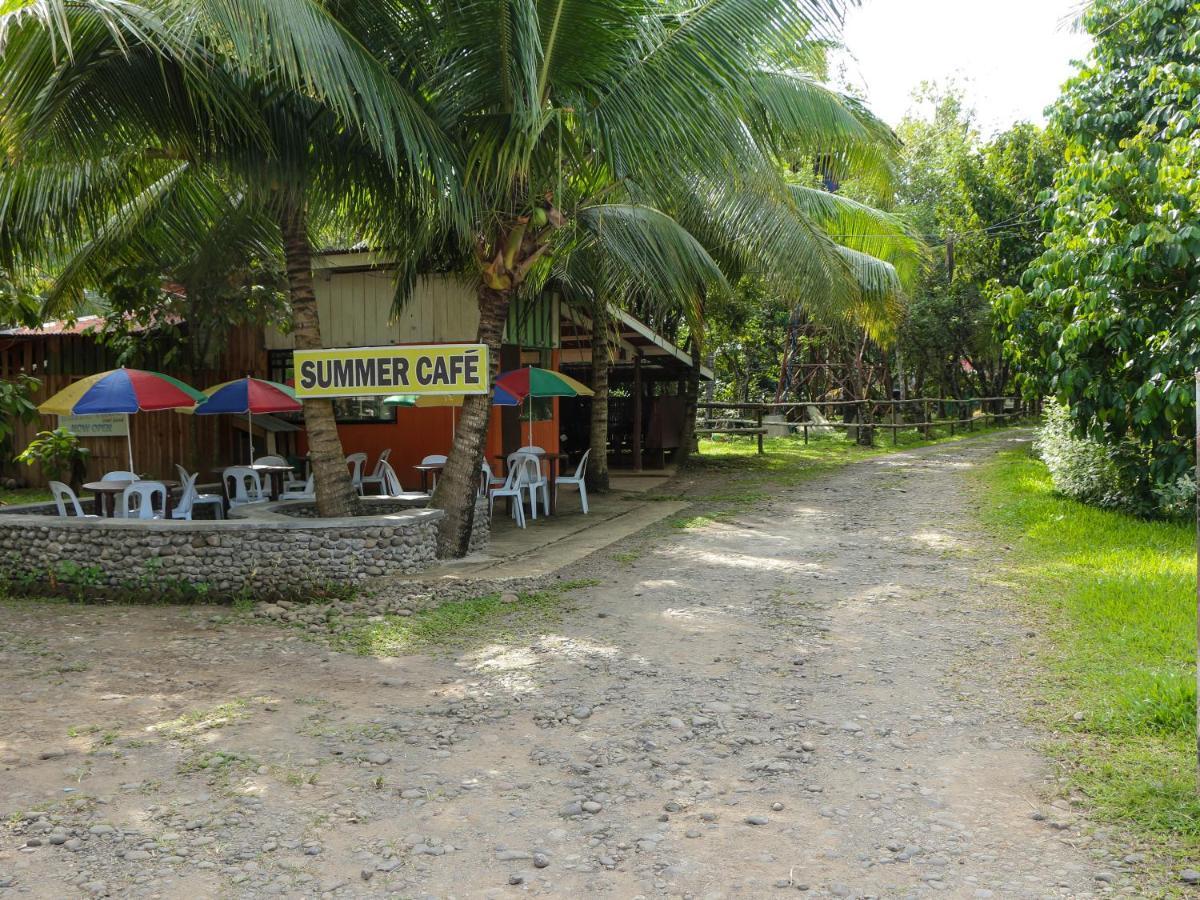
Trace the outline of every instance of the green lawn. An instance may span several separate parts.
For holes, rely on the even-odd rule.
[[[1046,468],[1023,452],[1008,452],[981,472],[980,485],[988,501],[981,504],[983,519],[1014,547],[1014,574],[1021,595],[1045,621],[1043,700],[1039,714],[1059,736],[1050,750],[1063,762],[1075,786],[1087,794],[1098,818],[1131,826],[1160,848],[1186,854],[1200,850],[1200,801],[1197,797],[1195,732],[1196,564],[1194,532],[1190,524],[1147,522],[1119,513],[1088,507],[1054,495]]]
[[[26,488],[11,490],[0,488],[0,504],[18,504],[48,501],[53,499],[51,494],[46,488]]]

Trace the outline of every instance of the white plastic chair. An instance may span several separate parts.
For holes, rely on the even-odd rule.
[[[189,520],[196,506],[205,505],[213,505],[216,519],[224,519],[224,498],[218,494],[199,493],[194,486],[199,473],[190,475],[181,465],[176,464],[176,468],[183,486],[180,502],[172,511],[172,518],[185,518]],[[187,503],[188,515],[175,515],[179,508]]]
[[[287,462],[283,457],[276,455],[267,455],[254,459],[253,465],[279,466],[288,466]]]
[[[505,479],[495,475],[487,460],[485,459],[481,463],[480,494],[482,496],[489,494],[493,490],[505,484]]]
[[[402,494],[404,490],[397,474],[388,462],[384,461],[380,475],[382,493],[387,496],[394,497]]]
[[[351,483],[355,490],[361,495],[363,494],[363,481],[364,475],[363,471],[367,458],[367,454],[363,452],[355,452],[346,456],[345,461],[350,468]]]
[[[167,501],[167,488],[162,482],[150,481],[136,481],[128,485],[123,491],[121,505],[126,518],[151,519],[159,519],[163,517]]]
[[[537,493],[541,491],[544,511],[549,516],[549,483],[542,471],[540,458],[532,453],[518,451],[508,456],[507,463],[510,472],[515,468],[520,472],[519,483],[528,491],[533,520],[537,520]]]
[[[105,473],[102,477],[101,481],[128,481],[132,482],[138,480],[138,476],[134,472],[119,470],[115,470]],[[125,518],[125,510],[123,505],[119,505],[114,511],[114,516],[120,518]],[[113,503],[116,504],[116,498],[114,497]]]
[[[365,491],[365,486],[370,483],[378,484],[380,492],[386,493],[386,487],[383,475],[384,467],[388,465],[388,459],[391,452],[391,448],[385,448],[380,454],[372,473],[363,477],[362,481]]]
[[[260,502],[266,499],[268,495],[263,490],[261,478],[258,472],[251,468],[242,466],[226,468],[221,475],[229,497],[230,508],[237,506]],[[232,490],[229,489],[232,481]]]
[[[574,475],[570,476],[560,476],[556,478],[554,486],[556,505],[558,494],[559,485],[574,486],[578,488],[582,510],[584,514],[588,514],[588,504],[585,480],[586,467],[590,454],[590,448],[583,456],[576,468]]]
[[[315,476],[311,476],[304,482],[302,488],[285,490],[280,495],[280,500],[311,500],[315,499]]]
[[[489,498],[489,507],[490,513],[494,513],[495,500],[500,497],[514,498],[516,502],[512,504],[512,513],[519,527],[526,528],[526,523],[523,505],[523,493],[525,488],[521,481],[521,470],[523,466],[516,466],[510,465],[506,479],[501,486],[491,491]]]
[[[67,502],[69,502],[75,517],[82,518],[99,518],[98,515],[84,513],[78,498],[71,488],[64,483],[56,481],[49,481],[49,488],[53,495],[59,517],[68,517],[72,514],[67,509]]]
[[[439,454],[427,455],[422,459],[420,465],[446,465],[448,456]],[[431,489],[436,487],[438,473],[435,471],[430,473],[431,477]]]

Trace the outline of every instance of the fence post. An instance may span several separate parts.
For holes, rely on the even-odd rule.
[[[1197,440],[1196,457],[1196,476],[1200,480],[1200,368],[1195,372],[1196,402],[1197,407],[1196,424],[1196,436]],[[1197,721],[1197,789],[1200,793],[1200,717]],[[1200,492],[1198,492],[1196,503],[1196,523],[1200,527]],[[1200,691],[1200,657],[1198,657],[1197,672],[1196,676],[1198,691]],[[1198,619],[1197,630],[1198,651],[1200,651],[1200,619]],[[1200,582],[1198,582],[1197,595],[1197,606],[1200,613]],[[1200,578],[1200,552],[1198,552],[1197,561],[1197,573]],[[1197,711],[1200,715],[1200,692],[1197,696]],[[1200,551],[1200,532],[1197,531],[1198,551]]]
[[[803,430],[803,436],[805,445],[809,444],[808,423],[807,419],[805,419],[802,424]]]
[[[757,418],[757,451],[760,456],[764,453],[764,436],[763,431],[764,409],[764,405],[760,403],[756,406]]]
[[[891,418],[893,444],[895,447],[898,443],[897,401],[893,399],[891,402]]]

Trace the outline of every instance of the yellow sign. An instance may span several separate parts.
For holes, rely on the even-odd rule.
[[[371,396],[401,393],[418,395],[439,394],[483,394],[487,392],[489,371],[487,346],[480,344],[435,344],[341,349],[297,350],[294,354],[295,393],[300,398]]]

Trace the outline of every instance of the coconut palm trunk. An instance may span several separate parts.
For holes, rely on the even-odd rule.
[[[691,363],[687,378],[684,402],[683,425],[681,431],[680,445],[676,459],[677,467],[681,469],[688,463],[696,441],[695,429],[698,409],[701,362],[701,350],[694,336],[690,339]]]
[[[323,517],[339,517],[353,514],[354,491],[350,479],[331,401],[326,399],[304,399],[303,412],[316,491],[317,511]],[[280,218],[291,307],[294,343],[297,350],[320,349],[322,345],[318,308],[312,278],[312,250],[308,234],[305,210],[300,205],[288,204]]]
[[[431,503],[445,512],[439,524],[438,553],[442,558],[461,557],[468,552],[474,519],[475,499],[487,438],[491,407],[490,394],[468,396],[464,401],[452,448],[434,493]],[[480,317],[477,341],[488,347],[489,363],[489,384],[499,372],[502,337],[512,293],[511,289],[501,290],[480,286],[478,294]]]
[[[598,493],[609,491],[608,440],[610,349],[610,329],[606,303],[599,299],[594,305],[592,320],[592,361],[591,384],[593,391],[590,428],[590,453],[588,469],[586,475],[588,491]]]

